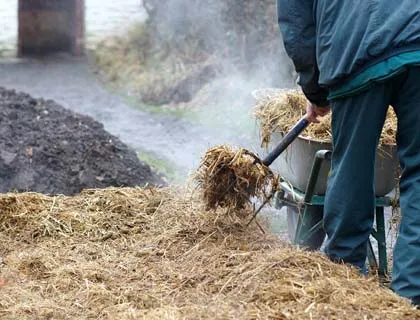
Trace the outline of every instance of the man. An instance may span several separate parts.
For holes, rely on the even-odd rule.
[[[327,234],[326,253],[332,260],[353,264],[363,270],[365,266],[368,238],[372,229],[374,214],[374,170],[376,149],[389,105],[394,106],[398,119],[397,145],[402,172],[400,183],[400,200],[402,219],[394,254],[394,261],[391,288],[399,294],[412,300],[413,304],[420,304],[420,2],[416,0],[278,0],[278,21],[287,53],[293,61],[299,77],[298,82],[309,101],[307,112],[312,123],[332,109],[332,124],[333,146],[332,171],[326,194],[324,213],[324,228]]]

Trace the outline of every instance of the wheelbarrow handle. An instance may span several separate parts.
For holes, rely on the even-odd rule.
[[[262,163],[267,166],[270,166],[287,147],[292,143],[309,124],[310,123],[308,120],[306,114],[304,117],[300,119],[298,123],[286,134],[275,148],[263,159]]]

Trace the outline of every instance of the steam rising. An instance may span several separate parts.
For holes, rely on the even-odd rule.
[[[200,90],[190,93],[193,107],[200,106],[203,121],[208,122],[210,118],[214,119],[222,113],[226,127],[246,130],[251,122],[250,111],[252,104],[251,91],[265,87],[294,87],[294,80],[292,64],[285,53],[278,28],[274,1],[268,0],[257,1],[253,0],[226,0],[222,1],[182,0],[144,0],[144,6],[149,14],[148,25],[151,30],[153,52],[167,51],[179,62],[188,67],[199,68],[204,65],[212,65],[217,71],[217,77],[210,77],[204,81],[200,77]],[[246,128],[241,128],[241,121],[247,122]]]

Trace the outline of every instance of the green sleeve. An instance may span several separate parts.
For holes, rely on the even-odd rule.
[[[328,105],[328,90],[321,87],[318,82],[319,78],[319,71],[316,60],[316,31],[313,8],[313,0],[277,0],[277,4],[278,22],[287,54],[292,60],[299,77],[298,83],[301,87],[308,100],[318,106],[323,106]]]

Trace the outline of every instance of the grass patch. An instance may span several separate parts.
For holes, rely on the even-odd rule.
[[[150,152],[141,151],[136,153],[140,161],[147,163],[152,169],[154,171],[158,174],[164,176],[168,183],[175,184],[184,183],[186,179],[186,172],[182,169],[169,160],[160,158],[156,155]]]

